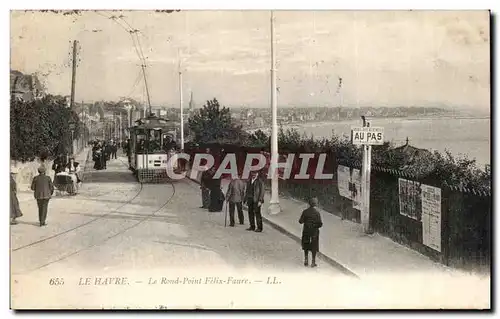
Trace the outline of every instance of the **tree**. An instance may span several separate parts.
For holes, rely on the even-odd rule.
[[[256,131],[250,136],[250,141],[253,145],[252,146],[262,147],[269,148],[270,146],[270,136],[266,136],[268,135],[260,129]]]
[[[68,123],[72,121],[76,123],[74,138],[79,138],[81,131],[81,124],[76,113],[72,110],[66,107],[66,101],[61,97],[48,95],[41,99],[27,102],[16,100],[11,101],[10,115],[11,149],[11,158],[16,160],[27,161],[33,160],[35,157],[40,156],[46,159],[49,156],[65,151],[69,151],[70,139],[71,135]]]
[[[188,126],[194,136],[195,143],[203,143],[215,141],[233,137],[237,133],[241,131],[241,127],[236,127],[232,122],[230,111],[230,109],[226,107],[221,107],[216,98],[210,100],[201,108],[200,112],[194,115],[189,119]]]

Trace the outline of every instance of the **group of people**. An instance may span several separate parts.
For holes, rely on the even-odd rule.
[[[98,170],[102,170],[107,168],[107,162],[111,159],[117,159],[117,154],[118,146],[116,142],[112,140],[108,142],[106,141],[99,141],[97,140],[92,143],[92,156],[94,163],[94,169]]]
[[[224,201],[226,201],[229,209],[230,227],[235,227],[235,210],[238,210],[238,220],[240,225],[244,225],[243,203],[246,203],[248,207],[249,226],[248,231],[262,232],[263,228],[261,209],[264,199],[265,190],[264,185],[257,172],[251,172],[250,179],[246,182],[242,180],[237,176],[232,178],[225,196],[221,189],[221,178],[214,178],[215,168],[211,169],[202,173],[201,181],[202,203],[202,208],[206,208],[211,212],[219,212],[223,210]]]
[[[248,208],[249,228],[247,228],[248,231],[263,232],[263,226],[261,210],[264,201],[264,195],[265,191],[264,184],[259,176],[258,172],[253,171],[248,181],[246,182],[242,180],[237,176],[232,179],[228,187],[226,195],[226,200],[229,206],[230,227],[234,227],[235,223],[235,208],[238,212],[238,218],[239,224],[244,225],[243,203],[246,203]]]
[[[81,169],[80,164],[76,162],[73,156],[69,157],[69,160],[67,161],[68,156],[64,155],[58,155],[55,159],[52,166],[52,170],[54,171],[54,183],[56,188],[62,191],[65,191],[71,195],[75,195],[77,194],[82,182]]]
[[[202,208],[207,208],[212,212],[221,212],[225,200],[228,206],[230,223],[230,227],[235,227],[235,212],[237,209],[239,225],[244,225],[245,221],[243,210],[243,203],[246,203],[248,210],[249,227],[245,230],[250,231],[263,232],[263,224],[261,208],[264,202],[264,197],[265,189],[264,184],[258,173],[253,171],[248,181],[244,181],[237,176],[234,176],[229,184],[225,197],[222,192],[220,178],[214,178],[215,169],[203,172],[201,181],[202,201]],[[311,267],[317,267],[316,256],[319,249],[319,229],[323,226],[321,216],[317,209],[318,201],[316,197],[312,197],[309,201],[309,207],[303,211],[298,222],[303,225],[301,244],[304,254],[304,266],[309,266],[309,251],[312,258]]]

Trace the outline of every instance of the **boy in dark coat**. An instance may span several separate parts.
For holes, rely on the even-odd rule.
[[[302,235],[302,248],[304,251],[304,258],[305,256],[304,266],[308,266],[308,252],[311,251],[312,255],[312,262],[311,267],[316,267],[316,255],[319,249],[319,229],[323,225],[320,214],[315,207],[316,207],[318,203],[318,199],[315,197],[311,198],[309,203],[310,207],[303,211],[301,216],[299,220],[299,223],[304,225]]]
[[[30,189],[34,191],[34,196],[37,201],[39,212],[39,217],[40,227],[46,226],[46,221],[48,206],[49,201],[54,191],[54,186],[50,177],[45,174],[46,170],[44,166],[38,168],[39,175],[34,177]]]

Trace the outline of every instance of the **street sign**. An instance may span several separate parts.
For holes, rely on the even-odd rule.
[[[351,140],[354,145],[383,145],[384,141],[384,128],[380,127],[353,127],[351,133]]]

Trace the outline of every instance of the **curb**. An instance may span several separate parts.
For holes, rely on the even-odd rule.
[[[320,257],[329,264],[344,274],[357,279],[361,279],[358,275],[345,266],[336,261],[332,258],[326,255],[320,251],[318,251],[318,256]],[[302,239],[298,236],[297,236],[283,227],[272,221],[264,214],[262,214],[262,218],[265,223],[295,241],[300,244]],[[186,178],[191,181],[199,185],[201,183],[196,180],[191,179],[187,173]],[[247,206],[243,204],[243,209],[248,212]]]

